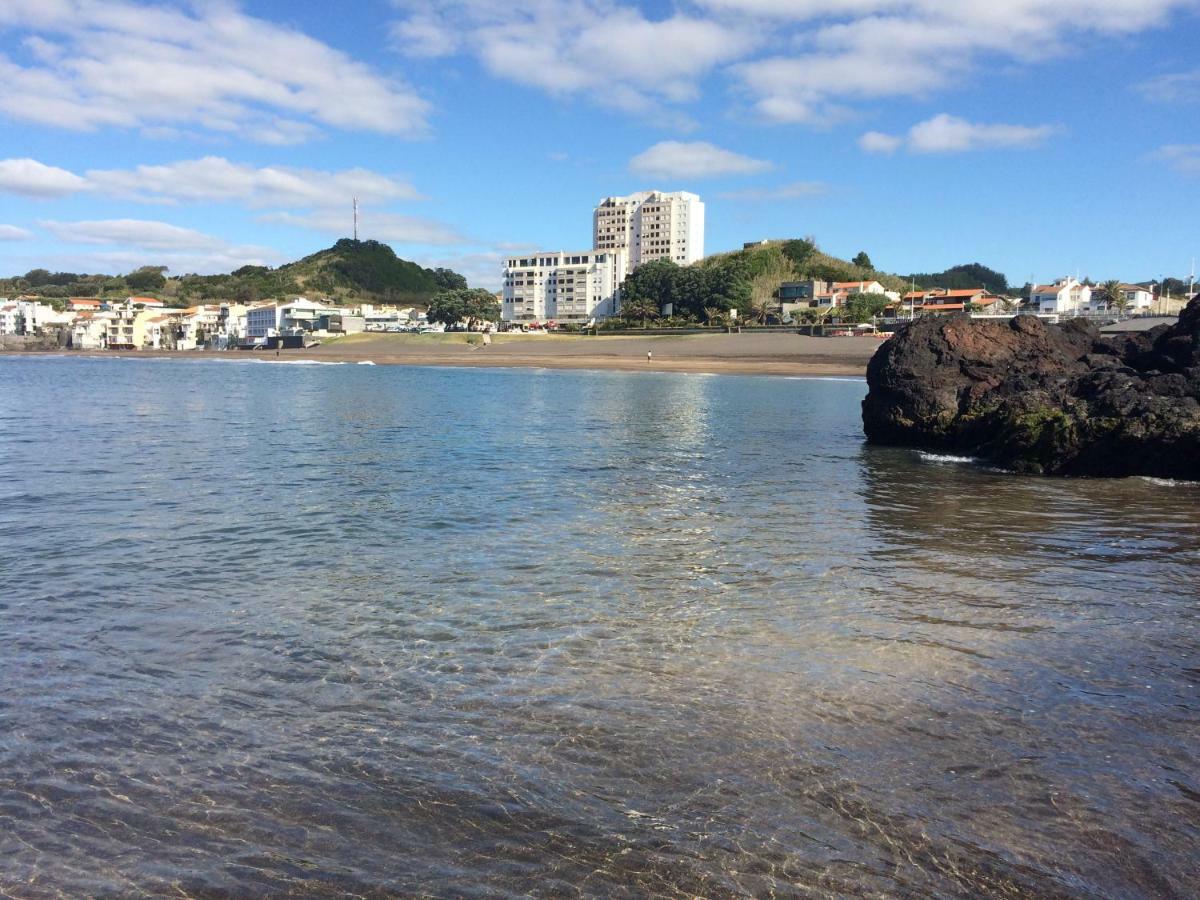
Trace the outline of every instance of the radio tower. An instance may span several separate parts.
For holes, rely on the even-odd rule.
[[[353,200],[353,238],[356,243],[358,240],[358,222],[357,199],[356,196]]]

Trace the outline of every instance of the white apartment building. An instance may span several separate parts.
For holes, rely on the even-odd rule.
[[[314,331],[320,315],[341,312],[340,309],[302,298],[297,298],[289,302],[280,304],[268,304],[248,309],[246,315],[246,338],[252,341],[260,341],[265,338]]]
[[[503,321],[525,323],[553,321],[562,324],[583,324],[594,318],[614,316],[620,308],[620,287],[627,273],[626,255],[623,251],[593,250],[592,251],[544,252],[529,256],[508,258],[506,262],[501,308]]]
[[[70,324],[73,314],[59,313],[51,306],[37,301],[19,300],[10,303],[4,303],[0,308],[0,334],[27,335],[41,334],[46,326]]]
[[[670,259],[680,265],[688,265],[704,257],[704,205],[698,195],[686,192],[645,191],[629,195],[604,198],[594,210],[593,223],[593,248],[598,251],[622,251],[625,255],[626,273],[645,263],[662,258]]]
[[[1035,285],[1031,291],[1030,302],[1037,312],[1044,314],[1059,314],[1078,315],[1087,311],[1092,299],[1092,288],[1069,276],[1051,285]]]

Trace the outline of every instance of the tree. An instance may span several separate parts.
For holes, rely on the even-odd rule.
[[[444,290],[467,289],[468,283],[465,277],[449,268],[438,267],[431,270],[435,282],[440,290]]]
[[[860,293],[848,296],[839,310],[839,316],[843,322],[858,323],[869,321],[872,317],[880,315],[886,307],[893,302],[884,294]]]
[[[1114,279],[1103,282],[1099,289],[1104,296],[1110,309],[1116,309],[1120,314],[1124,315],[1130,306],[1130,302],[1122,289],[1122,282]]]
[[[501,313],[500,305],[492,293],[484,289],[456,289],[438,292],[430,300],[427,316],[429,321],[453,325],[465,321],[471,326],[478,321],[499,321]]]
[[[623,293],[621,301],[621,316],[629,322],[633,322],[640,319],[643,328],[647,326],[648,320],[658,318],[660,306],[653,298],[645,294],[636,293],[632,295]]]
[[[233,292],[233,299],[240,304],[250,304],[258,301],[259,297],[259,292],[257,286],[251,282],[243,282],[236,287]]]
[[[161,290],[167,281],[163,273],[168,270],[166,266],[145,266],[137,269],[125,276],[125,282],[131,289],[141,291]]]
[[[790,259],[797,270],[801,270],[809,258],[818,250],[815,242],[812,238],[788,240],[784,242],[782,249],[783,254]]]
[[[979,263],[953,266],[940,273],[914,273],[905,280],[912,281],[926,288],[969,289],[982,287],[989,292],[1000,295],[1006,294],[1009,288],[1006,276]]]
[[[864,251],[860,251],[852,260],[853,264],[861,268],[874,271],[874,268],[872,262],[868,254]]]

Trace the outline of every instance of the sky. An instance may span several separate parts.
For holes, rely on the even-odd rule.
[[[1135,281],[1185,275],[1200,250],[1200,0],[704,0],[638,3],[619,0],[399,0],[149,3],[114,0],[0,0],[0,276],[32,270],[121,273],[143,265],[168,265],[170,274],[226,272],[245,264],[279,265],[351,236],[353,197],[360,203],[359,236],[387,242],[405,259],[459,270],[476,286],[497,288],[504,254],[590,248],[592,209],[603,197],[650,189],[697,192],[706,203],[706,253],[724,251],[758,239],[813,236],[825,251],[847,258],[864,249],[881,271],[928,272],[976,260],[1001,271],[1016,285],[1074,275]]]

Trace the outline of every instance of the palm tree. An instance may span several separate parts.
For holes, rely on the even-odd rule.
[[[640,318],[643,328],[647,327],[647,320],[659,317],[659,310],[657,304],[652,298],[645,296],[626,297],[622,304],[621,314],[628,322]]]
[[[1122,282],[1114,279],[1104,282],[1100,288],[1106,298],[1107,304],[1110,309],[1114,308],[1122,315],[1126,312],[1130,304],[1128,299],[1122,289]]]

